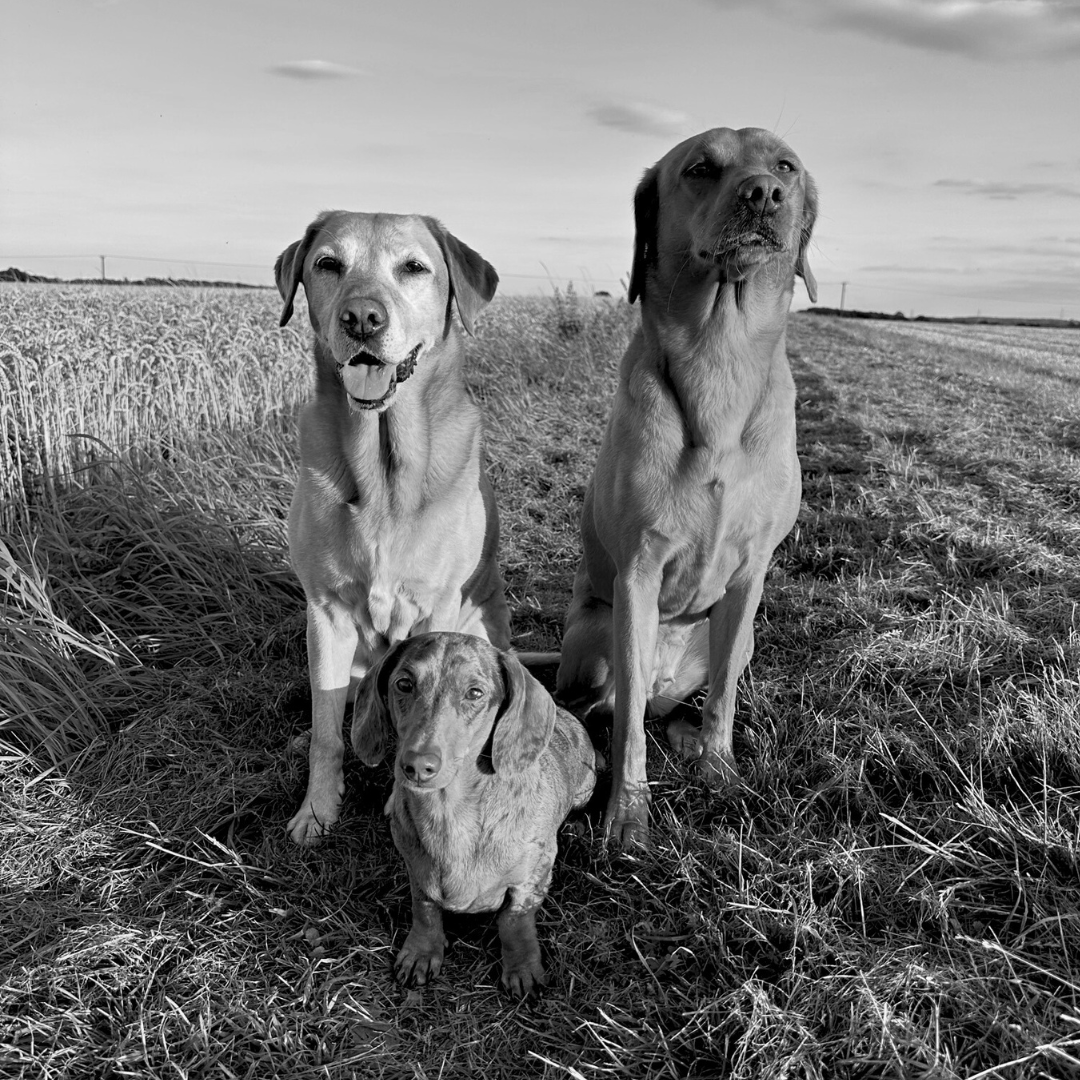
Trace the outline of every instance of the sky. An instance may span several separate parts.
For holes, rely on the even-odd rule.
[[[809,255],[823,305],[933,315],[1061,316],[1080,320],[1080,0],[471,0],[0,0],[0,265],[68,277],[108,275],[216,278],[271,284],[273,261],[319,211],[332,208],[433,214],[497,268],[502,294],[550,292],[553,286],[619,292],[627,282],[633,240],[632,193],[643,171],[680,140],[712,127],[760,126],[783,136],[817,180],[822,205]],[[799,282],[793,307],[810,304]]]

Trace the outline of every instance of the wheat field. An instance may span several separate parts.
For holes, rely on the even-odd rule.
[[[777,551],[758,618],[758,650],[740,693],[734,742],[745,786],[720,797],[700,788],[649,729],[655,833],[649,852],[623,856],[602,846],[599,800],[562,830],[554,883],[538,923],[551,984],[539,1002],[514,1003],[501,992],[493,918],[451,919],[443,974],[423,992],[396,988],[390,964],[409,924],[408,882],[381,813],[391,776],[346,759],[346,808],[335,832],[313,851],[290,845],[283,828],[304,791],[308,716],[302,595],[287,565],[284,524],[296,463],[293,415],[311,386],[304,316],[280,330],[271,291],[10,286],[0,292],[0,1076],[30,1077],[741,1078],[1031,1079],[1080,1075],[1080,343],[1074,331],[850,321],[800,314],[789,320],[805,496],[797,527]],[[556,649],[578,554],[577,517],[636,308],[560,293],[553,299],[496,299],[468,344],[469,381],[487,416],[487,452],[503,520],[501,555],[519,649]]]

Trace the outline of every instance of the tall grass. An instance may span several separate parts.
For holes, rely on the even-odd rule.
[[[1019,341],[1001,333],[792,317],[789,340],[797,386],[804,498],[798,526],[778,551],[758,620],[758,651],[740,693],[735,742],[745,788],[717,797],[693,782],[650,730],[655,844],[634,858],[606,852],[597,837],[599,803],[567,827],[540,933],[552,986],[538,1005],[515,1005],[500,994],[492,919],[453,919],[443,976],[424,992],[400,993],[389,969],[408,922],[408,884],[381,813],[390,777],[348,759],[345,816],[322,848],[301,852],[283,830],[303,791],[308,714],[301,595],[286,566],[284,522],[295,466],[292,413],[309,385],[303,332],[278,330],[274,294],[23,289],[0,290],[4,434],[9,525],[0,555],[0,1073],[13,1076],[522,1077],[905,1077],[1021,1080],[1078,1075],[1080,1061],[1080,639],[1080,406],[1073,339],[1025,329]],[[519,646],[556,648],[578,552],[577,517],[634,313],[624,304],[560,297],[554,301],[495,301],[469,345],[470,380],[488,418],[488,453],[503,522],[502,553]],[[63,412],[37,370],[80,382],[81,412]],[[70,325],[61,356],[42,326],[64,316]],[[110,392],[127,410],[95,406],[93,370]],[[175,390],[149,392],[169,372]]]
[[[185,290],[182,304],[171,289],[81,286],[49,287],[5,287],[0,305],[0,524],[12,528],[26,506],[35,504],[89,463],[118,455],[138,463],[165,457],[203,435],[256,430],[279,420],[308,395],[311,381],[302,343],[304,310],[290,327],[267,334],[262,324],[277,298],[264,291]]]

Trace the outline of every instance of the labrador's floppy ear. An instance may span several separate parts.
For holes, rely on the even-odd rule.
[[[447,318],[451,301],[456,304],[461,322],[466,331],[472,335],[474,317],[494,297],[499,281],[498,273],[482,256],[447,231],[439,221],[432,217],[424,217],[424,221],[440,245],[448,271],[450,282]]]
[[[497,717],[492,743],[492,763],[496,774],[506,776],[521,772],[536,761],[550,740],[555,727],[556,707],[551,696],[512,653],[499,652],[499,663],[505,687],[505,695]]]
[[[363,763],[369,766],[375,766],[383,759],[394,733],[387,697],[389,679],[410,640],[405,638],[392,647],[367,673],[358,685],[354,704],[351,739],[354,751]]]
[[[816,280],[810,268],[807,254],[812,232],[818,212],[818,195],[815,183],[809,173],[805,173],[805,185],[803,201],[803,213],[798,252],[795,267],[796,274],[803,278],[811,302],[816,303],[818,294]]]
[[[654,166],[645,172],[636,190],[634,199],[635,235],[634,252],[628,294],[628,299],[631,304],[644,294],[647,270],[655,265],[657,256],[657,240],[659,207],[658,168]]]
[[[315,237],[328,215],[322,214],[309,225],[302,239],[291,244],[280,254],[275,263],[275,280],[284,303],[279,322],[279,326],[285,326],[292,317],[294,300],[297,289],[301,283],[304,263]]]

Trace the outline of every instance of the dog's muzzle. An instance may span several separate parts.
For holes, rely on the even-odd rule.
[[[713,250],[703,250],[699,252],[699,257],[706,261],[720,261],[736,256],[757,253],[765,254],[779,252],[785,250],[785,244],[770,223],[762,222],[726,230],[718,239]]]
[[[337,373],[353,407],[366,410],[382,408],[389,404],[395,393],[398,384],[407,380],[415,370],[417,359],[422,345],[418,344],[402,361],[396,364],[387,363],[363,349],[348,360],[337,364]]]

